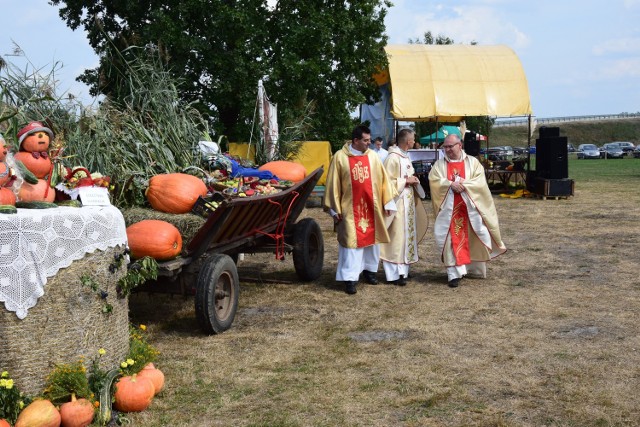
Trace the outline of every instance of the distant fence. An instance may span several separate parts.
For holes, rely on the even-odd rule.
[[[566,122],[583,121],[615,120],[623,119],[640,118],[640,113],[623,113],[619,114],[599,115],[572,116],[541,118],[534,118],[538,126],[542,124]],[[514,126],[526,126],[528,121],[528,117],[519,117],[521,118],[507,119],[500,119],[495,122],[493,127]]]

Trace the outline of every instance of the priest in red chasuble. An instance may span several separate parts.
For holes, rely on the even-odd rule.
[[[445,139],[442,146],[445,155],[434,164],[429,175],[429,181],[433,208],[436,216],[434,227],[434,232],[436,243],[441,253],[441,259],[446,266],[449,287],[458,287],[461,278],[467,275],[482,278],[486,278],[486,261],[506,252],[506,248],[501,238],[498,219],[492,196],[487,185],[484,168],[476,158],[467,155],[463,150],[460,138],[454,134],[450,134]]]
[[[370,131],[368,127],[360,125],[353,130],[351,142],[334,154],[329,167],[325,188],[324,207],[333,217],[336,228],[339,247],[336,281],[344,282],[346,294],[355,294],[357,283],[361,274],[369,284],[378,284],[376,276],[380,257],[378,242],[389,242],[389,235],[386,228],[384,218],[397,210],[393,199],[396,195],[377,153],[369,148],[371,141]]]

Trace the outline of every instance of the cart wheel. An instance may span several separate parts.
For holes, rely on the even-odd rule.
[[[201,328],[205,333],[214,334],[223,332],[231,327],[237,309],[239,292],[239,280],[235,262],[226,254],[214,254],[203,265],[198,276],[195,298],[195,308],[197,320]]]
[[[304,218],[295,225],[293,236],[293,261],[296,272],[299,278],[304,281],[311,281],[317,279],[321,274],[323,266],[324,254],[324,244],[322,232],[317,222],[312,218]]]

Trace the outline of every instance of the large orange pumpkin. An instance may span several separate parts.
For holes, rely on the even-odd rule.
[[[275,175],[281,180],[287,180],[295,182],[302,181],[306,175],[306,168],[301,164],[288,161],[271,161],[259,167],[259,170],[264,171],[264,170],[272,172]]]
[[[14,205],[15,207],[16,201],[16,197],[14,193],[10,189],[6,188],[0,188],[0,205]]]
[[[166,260],[173,259],[181,253],[182,249],[182,238],[178,229],[170,223],[160,220],[144,220],[128,226],[126,230],[131,256],[136,259],[148,256],[152,257],[157,260]]]
[[[139,412],[145,410],[151,403],[154,396],[154,387],[151,381],[147,378],[140,378],[136,374],[120,378],[116,385],[116,390],[114,400],[114,406],[118,411],[125,412]]]
[[[46,180],[39,179],[37,184],[30,184],[26,182],[23,182],[18,193],[18,200],[23,201],[40,201],[53,202],[55,199],[55,190],[51,188]]]
[[[61,427],[86,427],[92,423],[94,416],[94,408],[90,401],[84,398],[76,399],[75,394],[72,394],[72,400],[61,405],[60,409],[61,423]]]
[[[154,394],[158,394],[162,389],[164,385],[164,373],[153,365],[153,363],[149,363],[138,373],[138,377],[142,377],[147,378],[151,380],[154,386],[154,390],[155,390]]]
[[[49,400],[35,400],[21,411],[15,424],[15,427],[59,427],[61,422],[60,413]]]
[[[37,177],[41,179],[48,175],[51,170],[52,163],[50,158],[44,158],[42,157],[34,158],[31,152],[26,152],[22,151],[15,154],[14,157],[17,161],[21,161],[27,169],[33,173]]]
[[[0,427],[11,427],[8,421],[4,419],[0,419]]]
[[[162,174],[152,177],[149,182],[149,186],[146,192],[146,196],[149,202],[154,209],[162,212],[179,214],[189,212],[195,204],[199,196],[206,196],[207,192],[207,188],[201,179],[191,175],[180,173],[174,173],[170,174]]]

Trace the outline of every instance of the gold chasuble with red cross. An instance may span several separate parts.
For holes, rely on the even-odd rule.
[[[326,210],[331,210],[342,216],[342,220],[338,224],[337,236],[340,245],[346,248],[360,248],[383,242],[389,242],[389,237],[384,221],[384,206],[392,200],[396,195],[391,185],[387,174],[375,151],[368,149],[360,155],[353,154],[348,142],[343,148],[334,154],[327,175],[323,205]]]

